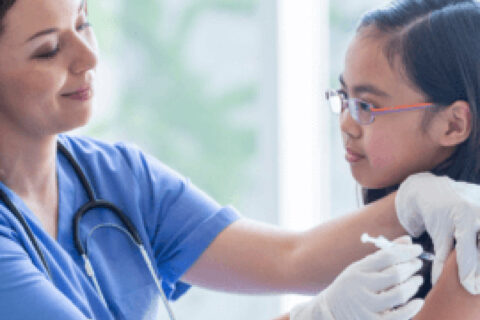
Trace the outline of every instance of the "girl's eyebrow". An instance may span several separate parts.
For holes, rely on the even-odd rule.
[[[28,42],[32,40],[41,36],[49,34],[58,32],[59,31],[58,28],[50,28],[43,30],[36,33],[25,41]],[[87,0],[81,0],[78,11],[80,13],[83,9],[85,5],[86,1]]]
[[[381,97],[390,97],[390,95],[373,85],[369,84],[359,84],[361,85],[357,85],[352,88],[354,94],[359,95],[363,93],[368,93]],[[342,73],[339,77],[339,81],[344,88],[348,88],[345,82]]]

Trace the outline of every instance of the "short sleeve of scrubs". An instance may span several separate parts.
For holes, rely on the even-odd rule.
[[[226,227],[239,218],[238,213],[231,207],[222,207],[216,202],[186,179],[151,156],[140,151],[137,147],[121,143],[112,145],[102,145],[95,141],[70,138],[70,143],[74,150],[79,147],[84,148],[91,148],[90,144],[94,144],[115,159],[110,159],[113,167],[117,167],[126,176],[121,179],[128,187],[124,195],[119,196],[129,199],[137,207],[127,209],[134,223],[140,227],[140,233],[147,237],[150,244],[150,253],[156,261],[159,273],[162,277],[164,290],[170,299],[175,300],[189,288],[188,284],[179,281],[180,277],[189,269],[217,236]],[[108,176],[105,172],[109,168],[104,168],[104,177]],[[123,189],[117,191],[121,194]],[[97,188],[102,189],[101,184]],[[116,184],[115,180],[110,183]]]
[[[221,206],[183,177],[154,158],[129,145],[107,143],[88,138],[59,135],[59,141],[69,152],[57,152],[58,214],[57,238],[53,238],[44,228],[35,213],[31,211],[23,200],[0,181],[0,188],[22,216],[32,233],[46,261],[47,270],[26,230],[4,201],[0,201],[0,319],[110,319],[154,319],[161,310],[157,287],[134,241],[130,240],[124,224],[110,207],[100,206],[83,215],[77,229],[73,222],[79,209],[92,204],[88,189],[94,194],[93,198],[111,203],[125,215],[135,227],[156,270],[161,279],[165,294],[171,299],[176,299],[188,289],[188,285],[180,281],[181,277],[195,262],[221,232],[240,217],[233,208]],[[75,245],[73,229],[78,231],[78,238],[92,264],[102,296],[84,269],[84,262]],[[92,188],[86,188],[74,166],[76,161]],[[73,157],[74,162],[69,161],[68,153]],[[107,305],[103,303],[101,296],[105,297]]]

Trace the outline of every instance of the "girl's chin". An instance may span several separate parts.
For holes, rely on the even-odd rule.
[[[367,189],[383,189],[389,187],[389,185],[373,184],[364,184],[358,183],[360,184],[362,188]]]
[[[352,174],[357,183],[363,188],[368,189],[381,189],[394,186],[400,183],[395,179],[385,179],[385,177],[374,177],[376,176],[369,174],[361,175],[352,171]]]

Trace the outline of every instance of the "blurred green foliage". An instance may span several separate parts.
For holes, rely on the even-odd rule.
[[[99,137],[106,135],[137,142],[162,161],[190,178],[196,184],[209,193],[220,202],[232,202],[244,190],[249,162],[255,154],[257,133],[253,124],[235,122],[235,113],[251,109],[258,97],[258,86],[257,82],[240,83],[227,91],[214,94],[207,84],[209,75],[194,71],[185,61],[185,50],[198,18],[203,14],[212,10],[226,12],[233,15],[254,15],[259,0],[195,0],[183,2],[184,7],[174,24],[168,24],[168,30],[161,30],[166,18],[165,0],[132,1],[128,0],[89,1],[89,14],[97,36],[103,59],[111,59],[122,70],[121,87],[113,118],[89,127],[89,133]]]
[[[331,59],[330,63],[331,67],[330,78],[330,85],[337,89],[339,85],[338,76],[343,71],[344,59],[349,42],[353,39],[358,24],[365,13],[381,6],[384,6],[390,1],[386,0],[365,0],[361,1],[351,0],[345,0],[343,1],[330,1],[330,10],[329,14],[330,22],[330,55]]]

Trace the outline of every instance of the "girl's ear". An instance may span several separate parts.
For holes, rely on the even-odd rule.
[[[441,111],[440,120],[441,123],[439,127],[440,132],[437,132],[437,140],[439,144],[446,147],[459,145],[469,137],[472,128],[470,106],[466,101],[458,100],[460,101],[456,101],[445,109]]]

